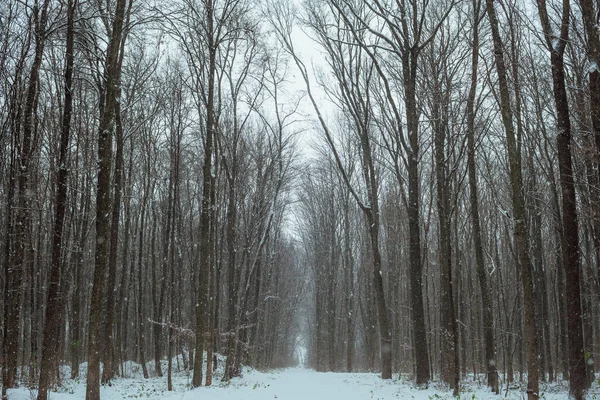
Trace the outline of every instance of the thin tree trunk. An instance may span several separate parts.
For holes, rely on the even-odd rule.
[[[132,295],[132,290],[130,290],[130,283],[132,280],[135,263],[135,256],[130,261],[130,242],[133,236],[131,228],[132,211],[131,204],[131,194],[133,158],[133,151],[131,151],[128,164],[128,175],[126,181],[128,186],[125,193],[124,206],[125,221],[124,230],[124,234],[125,238],[122,250],[122,273],[117,298],[122,299],[121,303],[117,309],[117,315],[115,316],[116,332],[115,350],[119,353],[115,355],[114,363],[118,363],[122,371],[123,362],[128,358],[127,349],[128,327],[127,318],[129,309],[130,299]],[[116,365],[113,369],[118,372],[119,368]],[[141,368],[146,369],[145,364]],[[130,325],[135,327],[135,324]]]
[[[233,164],[230,168],[228,178],[229,187],[228,196],[226,236],[228,257],[227,272],[228,308],[227,332],[228,336],[227,356],[223,381],[228,381],[233,377],[237,375],[237,371],[234,370],[234,361],[237,336],[236,321],[236,306],[238,299],[238,287],[236,279],[236,239],[235,228],[237,217],[237,208],[235,202],[235,188],[237,173],[236,160],[234,159]]]
[[[14,308],[12,302],[7,299],[6,294],[15,287],[14,278],[14,274],[9,274],[9,270],[11,266],[13,254],[13,241],[11,240],[14,230],[14,222],[12,216],[12,210],[15,198],[15,149],[16,147],[13,142],[10,161],[8,185],[7,201],[6,205],[7,217],[5,234],[6,240],[4,244],[4,264],[3,273],[4,283],[3,292],[4,296],[3,301],[3,328],[4,332],[2,340],[2,400],[7,399],[6,388],[10,385],[14,386],[14,377],[16,373],[16,356],[14,348],[9,350],[11,343],[11,336],[8,331],[7,323],[15,318],[10,314]],[[8,354],[12,357],[10,359],[6,358]],[[13,279],[12,283],[9,279]]]
[[[517,262],[520,272],[524,298],[524,332],[527,343],[528,400],[536,400],[539,396],[539,380],[538,347],[537,338],[535,332],[535,318],[533,288],[532,265],[529,253],[529,242],[522,181],[521,158],[513,124],[513,113],[511,109],[511,105],[503,45],[499,30],[498,21],[493,0],[486,0],[487,12],[492,32],[495,57],[495,64],[498,75],[500,90],[501,113],[508,147],[509,170],[512,195],[514,234],[516,248]]]
[[[80,213],[82,217],[78,230],[76,249],[74,253],[74,275],[75,279],[73,283],[74,288],[72,298],[72,314],[70,332],[71,330],[71,379],[76,379],[79,375],[80,354],[83,344],[83,340],[81,332],[82,308],[82,297],[81,288],[83,280],[84,256],[84,249],[87,238],[88,228],[88,222],[91,204],[91,192],[88,186],[87,179],[85,179],[80,189],[82,196],[80,200],[81,204]]]
[[[475,156],[476,152],[475,139],[475,104],[478,76],[479,46],[479,13],[481,2],[477,0],[473,1],[474,10],[473,41],[471,71],[471,84],[468,97],[467,106],[467,161],[471,217],[473,229],[473,240],[475,255],[476,274],[478,279],[482,304],[482,310],[485,362],[487,369],[487,384],[495,393],[499,394],[496,352],[494,332],[494,315],[483,254],[483,244],[481,236],[481,224],[480,219]]]
[[[159,322],[160,318],[161,309],[159,289],[157,287],[159,273],[158,268],[158,263],[156,259],[156,242],[158,217],[155,209],[153,207],[152,220],[153,222],[152,227],[150,251],[152,276],[151,283],[152,313],[155,322]],[[160,362],[160,326],[157,324],[153,324],[152,329],[153,346],[154,352],[155,374],[160,377],[162,373]],[[140,292],[138,302],[142,302],[143,296],[143,292]],[[142,306],[138,303],[138,307]]]
[[[137,306],[138,322],[138,342],[140,362],[142,366],[143,376],[147,380],[149,376],[146,364],[146,354],[145,356],[146,347],[143,299],[143,287],[144,277],[143,273],[144,267],[144,236],[148,199],[150,191],[150,178],[149,173],[151,169],[147,168],[148,175],[146,181],[142,201],[140,213],[138,260],[137,282],[138,298]],[[149,157],[146,167],[150,166],[150,161]]]
[[[453,292],[454,280],[452,274],[452,243],[451,236],[450,181],[447,172],[446,135],[448,120],[447,110],[443,107],[448,107],[449,101],[446,94],[442,92],[441,76],[446,72],[442,68],[438,69],[434,66],[432,113],[433,121],[437,208],[439,220],[438,261],[440,268],[440,337],[441,375],[442,381],[451,386],[457,397],[459,388],[460,367],[456,361],[458,357],[458,337]]]
[[[37,2],[33,5],[31,27],[34,33],[35,43],[35,49],[34,58],[29,75],[20,142],[18,146],[16,180],[16,191],[12,192],[16,195],[16,207],[14,221],[14,239],[10,241],[14,245],[13,256],[6,259],[5,280],[5,295],[11,293],[4,302],[3,377],[2,394],[3,398],[7,397],[6,389],[16,386],[16,376],[19,353],[19,331],[22,307],[23,275],[26,267],[33,263],[33,252],[29,230],[32,218],[30,184],[31,164],[34,158],[35,112],[37,108],[39,77],[47,35],[46,28],[50,0],[45,0],[40,10]]]
[[[208,307],[208,329],[206,341],[207,360],[206,371],[205,386],[212,386],[213,366],[213,358],[215,343],[215,335],[216,301],[217,297],[216,293],[217,287],[216,279],[217,270],[216,272],[215,253],[215,249],[212,247],[210,257],[209,286],[208,290],[209,294]],[[215,226],[211,226],[210,234],[210,242],[213,246],[215,242]],[[215,204],[215,191],[213,187],[212,193],[213,197],[211,200],[211,204]],[[215,220],[214,213],[212,218],[213,224]]]
[[[337,269],[336,249],[337,245],[336,238],[336,228],[334,224],[330,224],[329,229],[328,259],[327,261],[328,269],[326,279],[326,304],[327,326],[327,340],[328,362],[328,371],[336,371],[336,351],[335,346],[336,340],[336,307],[335,284]],[[334,201],[329,204],[331,216],[335,216]]]
[[[206,0],[206,14],[208,50],[208,85],[206,103],[206,135],[204,141],[204,158],[202,171],[203,177],[202,202],[200,220],[200,258],[199,262],[200,278],[196,311],[196,350],[192,387],[199,387],[202,383],[202,370],[204,346],[204,341],[207,325],[206,314],[207,306],[208,276],[211,266],[211,253],[214,247],[211,241],[211,230],[213,219],[212,201],[215,188],[215,180],[212,174],[215,144],[215,86],[217,45],[214,41],[214,17],[213,0]]]
[[[104,358],[104,365],[102,377],[102,383],[105,384],[109,382],[113,375],[113,364],[115,352],[115,348],[118,344],[114,340],[114,329],[116,317],[116,299],[117,289],[116,282],[119,242],[119,226],[121,210],[121,196],[123,184],[124,164],[124,143],[122,122],[119,102],[117,101],[115,105],[116,148],[114,176],[114,192],[111,217],[110,244],[108,266],[107,299],[106,311],[104,324],[104,340],[105,346],[103,358]]]
[[[346,285],[346,322],[347,326],[346,337],[347,346],[346,357],[346,368],[347,372],[352,372],[354,364],[354,288],[353,263],[351,246],[350,233],[349,199],[347,194],[344,200],[344,266]]]
[[[175,270],[176,266],[175,259],[178,248],[177,243],[177,229],[180,214],[179,211],[179,185],[181,145],[181,133],[180,120],[176,118],[179,114],[172,115],[171,126],[171,136],[170,140],[173,141],[171,150],[172,198],[172,204],[168,205],[171,210],[170,247],[168,255],[169,259],[168,265],[169,285],[169,311],[167,321],[169,325],[168,330],[168,349],[167,353],[168,361],[168,390],[173,391],[172,374],[172,361],[175,345],[174,331],[173,326],[176,314],[176,293]]]
[[[67,24],[65,78],[65,93],[58,163],[58,173],[56,193],[55,214],[52,242],[51,262],[48,286],[46,311],[43,338],[38,396],[38,400],[47,400],[54,369],[58,367],[58,332],[62,322],[63,295],[60,289],[61,285],[60,280],[62,266],[63,248],[63,230],[67,203],[68,175],[67,160],[70,136],[73,98],[72,91],[74,52],[74,16],[77,5],[77,0],[68,0],[67,7]]]

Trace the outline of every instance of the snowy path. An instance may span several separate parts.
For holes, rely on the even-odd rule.
[[[253,371],[238,382],[227,388],[205,388],[199,389],[201,395],[203,390],[211,394],[205,397],[216,400],[231,400],[235,399],[262,400],[272,399],[285,400],[379,400],[405,399],[428,400],[455,399],[450,391],[435,389],[435,383],[427,389],[418,389],[410,381],[382,380],[379,374],[359,373],[320,373],[313,370],[297,368],[293,368],[275,372],[263,373]],[[493,395],[484,387],[465,387],[460,399],[490,399],[501,400],[505,399],[504,394],[500,396]],[[550,400],[567,399],[566,393],[556,393],[545,392],[543,399]],[[506,397],[510,399],[521,399],[524,394],[515,390]],[[191,396],[182,398],[191,400],[196,397]]]
[[[312,370],[299,369],[289,369],[273,373],[263,374],[256,372],[247,375],[243,380],[248,386],[220,389],[205,389],[210,392],[210,398],[215,400],[246,399],[268,399],[291,400],[325,399],[329,400],[342,399],[382,399],[403,398],[393,385],[388,382],[384,382],[375,374],[318,373]],[[395,392],[399,396],[394,396]]]
[[[436,385],[432,384],[429,389],[417,389],[411,382],[398,380],[384,381],[377,374],[359,373],[321,373],[306,369],[293,368],[284,370],[268,372],[247,371],[242,378],[233,379],[227,386],[218,381],[212,387],[203,387],[192,390],[189,388],[190,376],[186,374],[174,375],[174,392],[166,392],[166,378],[153,378],[146,380],[138,378],[116,379],[111,387],[101,387],[101,399],[112,400],[122,399],[175,400],[272,400],[389,400],[398,399],[431,400],[454,399],[449,391],[436,389]],[[472,383],[470,387],[463,387],[460,399],[493,399],[498,400],[523,398],[523,393],[517,389],[509,391],[507,397],[492,395],[486,388]],[[85,381],[78,382],[65,380],[59,392],[51,394],[50,400],[85,400]],[[566,386],[555,386],[544,388],[543,398],[547,400],[566,400]],[[21,388],[9,391],[9,400],[22,400],[34,398],[36,392]],[[596,383],[594,392],[597,396],[598,387]]]

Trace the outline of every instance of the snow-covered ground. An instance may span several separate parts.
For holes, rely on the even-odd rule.
[[[166,377],[145,379],[139,377],[139,366],[130,363],[128,372],[134,377],[115,379],[111,386],[101,387],[101,398],[107,400],[132,399],[194,400],[199,399],[222,400],[266,400],[270,399],[287,400],[374,400],[403,399],[426,400],[454,399],[451,392],[433,382],[428,389],[417,388],[406,377],[399,378],[395,375],[393,380],[383,381],[378,374],[362,373],[322,373],[302,368],[294,368],[265,372],[246,369],[242,377],[233,379],[229,384],[222,383],[218,373],[212,387],[190,388],[191,375],[187,372],[173,374],[174,391],[166,392]],[[486,387],[478,382],[463,382],[460,399],[521,399],[526,398],[523,387],[515,386],[497,396],[489,392]],[[53,400],[80,400],[85,398],[85,380],[76,381],[65,379],[61,388],[49,396]],[[568,399],[566,384],[542,385],[541,399]],[[36,391],[24,388],[8,390],[10,400],[35,399]],[[600,399],[600,386],[596,382],[588,395],[588,399]]]

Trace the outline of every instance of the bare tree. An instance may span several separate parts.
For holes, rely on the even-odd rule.
[[[314,6],[309,11],[312,25],[328,54],[329,64],[338,83],[340,92],[336,96],[342,103],[343,112],[347,113],[351,126],[356,130],[362,161],[361,172],[367,195],[366,201],[361,198],[351,182],[335,144],[335,138],[320,112],[314,96],[311,90],[308,70],[297,54],[290,37],[290,9],[282,7],[277,10],[277,14],[272,20],[280,40],[295,62],[306,85],[308,94],[319,121],[329,147],[333,153],[335,161],[344,181],[358,205],[364,213],[367,220],[372,258],[372,276],[376,299],[380,338],[380,349],[383,380],[392,378],[391,335],[384,290],[381,266],[381,254],[379,248],[379,221],[378,176],[375,164],[371,129],[370,84],[374,70],[372,65],[360,46],[351,43],[355,39],[349,35],[343,36],[343,24],[348,23],[338,16],[337,23],[338,30],[332,32],[333,37],[329,37],[326,21],[322,17],[322,11]],[[343,40],[350,40],[350,46],[342,46]]]
[[[15,199],[14,217],[14,232],[10,232],[15,236],[11,241],[7,250],[9,255],[5,261],[5,296],[10,294],[4,302],[3,379],[2,392],[3,399],[7,397],[6,389],[14,387],[19,353],[19,330],[21,314],[21,301],[23,278],[25,270],[33,265],[33,256],[32,239],[29,235],[32,217],[32,196],[30,190],[32,167],[32,162],[35,156],[36,130],[34,121],[38,102],[40,70],[48,33],[48,16],[50,4],[50,0],[46,0],[41,5],[36,1],[33,6],[29,29],[34,42],[34,58],[29,72],[24,106],[22,112],[18,112],[16,119],[21,117],[23,121],[15,121],[13,136],[18,140],[14,180],[10,183],[15,184],[13,194],[8,196]]]
[[[528,399],[537,399],[539,395],[539,372],[537,339],[535,331],[535,319],[532,268],[532,264],[529,252],[529,239],[522,181],[521,156],[516,138],[513,121],[513,114],[507,77],[506,66],[502,40],[499,29],[499,24],[494,3],[490,0],[486,0],[487,12],[491,27],[494,49],[496,71],[498,75],[502,121],[505,131],[509,163],[513,210],[512,219],[516,249],[516,261],[519,267],[524,296],[524,312],[525,335],[527,341]]]
[[[481,5],[481,1],[474,0],[472,15],[472,47],[471,80],[467,102],[467,160],[471,216],[473,227],[473,237],[476,269],[482,300],[483,331],[485,351],[485,358],[487,366],[487,383],[494,392],[499,393],[498,375],[496,366],[497,362],[494,333],[494,315],[485,265],[481,229],[475,157],[476,149],[475,135],[477,86],[478,82],[479,50],[479,37]]]
[[[69,0],[67,4],[67,20],[64,95],[64,104],[60,140],[54,226],[52,245],[52,255],[47,297],[47,301],[42,348],[42,355],[38,396],[38,400],[46,400],[48,396],[48,390],[50,386],[54,369],[58,367],[58,341],[56,340],[63,317],[61,306],[64,296],[61,290],[60,279],[62,266],[63,248],[63,235],[65,215],[67,203],[68,167],[68,154],[71,129],[73,94],[74,37],[74,23],[78,0]]]
[[[562,11],[560,20],[559,37],[554,34],[545,0],[537,0],[538,11],[547,47],[550,53],[554,97],[557,116],[557,145],[562,199],[564,243],[565,245],[563,262],[566,274],[567,314],[568,321],[570,392],[575,399],[583,399],[587,384],[582,322],[581,288],[580,284],[581,265],[579,243],[579,226],[578,221],[571,149],[572,144],[569,105],[566,88],[564,65],[564,53],[568,38],[570,15],[570,0],[562,0]]]
[[[95,264],[90,309],[90,320],[88,346],[88,369],[86,393],[86,400],[100,400],[100,363],[102,339],[103,308],[106,285],[105,275],[107,271],[109,260],[108,250],[110,245],[110,224],[106,222],[111,210],[110,193],[112,158],[112,132],[115,122],[115,104],[119,101],[120,91],[119,83],[122,60],[123,45],[126,37],[126,27],[125,22],[132,3],[125,0],[116,0],[114,15],[110,20],[110,38],[104,66],[104,80],[102,84],[102,95],[100,119],[98,130],[98,175],[96,199],[96,233]]]

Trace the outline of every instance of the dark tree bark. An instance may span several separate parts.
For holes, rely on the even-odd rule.
[[[104,341],[105,345],[103,357],[103,361],[102,384],[109,383],[113,375],[113,364],[116,344],[113,337],[117,313],[116,312],[117,305],[116,301],[117,287],[116,287],[118,254],[119,246],[119,225],[121,210],[121,203],[124,169],[124,136],[119,102],[115,102],[115,124],[116,148],[113,189],[114,191],[111,214],[110,233],[110,244],[108,264],[107,299],[106,311],[104,323]]]
[[[600,23],[600,4],[591,0],[578,0],[581,10],[586,39],[587,40],[586,47],[588,58],[590,65],[588,82],[590,111],[591,115],[593,143],[595,144],[593,161],[596,167],[597,182],[600,182],[600,37],[598,34],[598,27]],[[594,211],[591,216],[593,218],[594,230],[594,243],[596,255],[597,269],[597,274],[600,278],[600,187],[591,188],[591,201]],[[597,360],[596,365],[600,365]]]
[[[419,171],[418,173],[419,154],[418,114],[416,100],[416,82],[417,64],[416,49],[411,49],[410,54],[403,57],[403,79],[405,90],[406,117],[409,142],[408,157],[408,215],[409,237],[409,271],[411,305],[412,309],[413,337],[415,349],[414,354],[416,369],[416,381],[418,385],[426,385],[431,377],[429,359],[425,355],[429,354],[427,343],[427,333],[425,323],[425,312],[423,302],[423,290],[421,244],[421,232],[419,224],[420,214],[420,208]]]
[[[487,371],[487,384],[495,393],[499,394],[498,376],[494,331],[494,312],[491,299],[483,252],[483,244],[481,230],[475,156],[476,152],[475,137],[475,105],[478,76],[479,48],[479,31],[481,0],[473,0],[473,37],[471,71],[471,83],[467,103],[467,162],[469,189],[470,210],[473,229],[473,242],[475,254],[475,266],[481,295],[485,360]]]
[[[158,220],[156,208],[153,205],[152,212],[152,224],[150,244],[151,270],[152,271],[151,280],[152,316],[155,322],[159,322],[161,314],[161,308],[160,289],[157,285],[161,273],[158,269],[158,264],[156,254],[157,229]],[[152,327],[152,333],[155,369],[155,374],[158,376],[162,376],[162,372],[160,362],[160,338],[161,326],[155,323]],[[143,292],[140,292],[138,301],[143,301]]]
[[[152,327],[153,339],[153,346],[155,373],[159,378],[163,376],[161,361],[163,349],[162,333],[163,329],[162,321],[165,301],[165,296],[168,286],[168,266],[170,233],[172,216],[171,212],[172,192],[172,179],[170,176],[167,191],[166,212],[163,218],[161,226],[163,235],[162,242],[162,253],[161,262],[157,262],[155,257],[153,265],[152,285],[153,313],[154,322]],[[157,227],[154,225],[153,244],[156,241]],[[154,223],[156,224],[157,213],[155,209],[154,216],[155,220]],[[151,256],[156,257],[153,250]]]
[[[79,188],[82,194],[80,201],[81,205],[80,208],[81,221],[78,225],[77,229],[75,249],[73,256],[73,271],[74,280],[73,285],[71,323],[71,337],[70,341],[71,353],[71,378],[74,379],[79,376],[79,366],[81,359],[81,352],[83,341],[81,329],[82,321],[82,289],[84,261],[84,249],[87,241],[89,217],[91,205],[91,193],[87,178],[81,178],[82,182]]]
[[[234,361],[237,336],[236,327],[236,311],[238,287],[236,284],[236,235],[235,228],[237,217],[236,193],[235,189],[237,178],[236,152],[234,147],[232,157],[234,161],[230,168],[225,167],[228,181],[228,196],[226,232],[227,251],[228,255],[227,272],[227,287],[228,299],[227,308],[228,312],[227,327],[228,342],[227,347],[227,356],[223,380],[228,381],[238,373],[234,369]]]
[[[346,297],[345,301],[346,313],[346,372],[353,372],[354,366],[355,343],[354,314],[354,264],[352,254],[352,243],[350,237],[351,234],[349,194],[347,191],[344,197],[343,211],[344,231],[343,256],[343,266],[345,275],[346,289]]]
[[[120,366],[128,357],[128,315],[130,302],[130,298],[135,291],[132,284],[136,260],[134,255],[130,262],[130,243],[134,237],[132,233],[131,224],[132,220],[131,191],[133,168],[133,146],[132,144],[127,167],[128,174],[124,188],[125,197],[123,203],[125,223],[124,224],[124,241],[122,249],[122,271],[119,289],[118,288],[117,299],[122,299],[116,310],[115,322],[116,326],[115,354],[113,362],[113,370],[118,372],[117,362]],[[142,364],[142,370],[147,372],[147,367],[144,362]],[[142,314],[137,314],[140,319]],[[132,323],[131,326],[136,326]]]
[[[218,43],[215,43],[215,33],[213,0],[207,0],[205,5],[206,21],[206,35],[208,58],[208,79],[206,93],[206,117],[202,174],[203,178],[203,184],[201,201],[200,230],[200,258],[198,267],[200,278],[196,311],[196,339],[194,372],[192,380],[192,387],[199,387],[202,383],[202,372],[204,345],[208,321],[206,316],[209,272],[211,268],[212,256],[214,249],[211,232],[213,221],[213,203],[215,188],[215,178],[213,174],[213,159],[215,155],[215,94],[216,60]]]
[[[180,209],[180,172],[183,122],[182,118],[183,100],[180,84],[180,81],[176,81],[172,90],[172,102],[169,112],[170,134],[170,168],[172,197],[171,202],[168,206],[170,208],[171,220],[170,237],[169,241],[168,260],[168,308],[167,320],[168,326],[168,344],[167,359],[168,363],[167,380],[167,390],[173,391],[172,376],[172,359],[174,350],[175,342],[173,325],[177,311],[176,294],[176,255],[179,251],[178,244],[178,222],[181,216]]]
[[[14,191],[16,210],[8,210],[15,213],[13,230],[14,236],[9,243],[15,248],[8,250],[9,257],[6,261],[5,278],[4,325],[3,356],[4,364],[2,370],[3,375],[2,394],[3,398],[7,397],[6,389],[16,386],[17,363],[19,358],[19,331],[22,307],[21,303],[23,278],[25,268],[30,267],[34,260],[32,245],[29,235],[32,217],[30,186],[35,147],[35,117],[38,100],[40,70],[47,36],[48,9],[50,4],[50,0],[45,0],[41,7],[37,1],[33,5],[30,29],[33,33],[35,44],[34,57],[28,77],[25,104],[22,116],[22,124],[16,123],[13,128],[22,127],[20,134],[20,142],[17,146],[16,169],[14,183],[16,187]],[[12,133],[19,137],[19,132]]]
[[[532,212],[536,214],[532,218],[533,247],[536,293],[536,306],[539,317],[538,326],[538,336],[540,340],[540,347],[539,345],[541,368],[541,379],[545,382],[545,373],[548,372],[548,381],[554,382],[554,369],[552,361],[552,353],[550,347],[550,316],[549,312],[546,279],[546,269],[543,262],[542,213],[538,200],[534,200],[535,204],[532,208]],[[534,172],[533,181],[533,186],[537,188],[538,184]]]
[[[42,352],[38,396],[38,400],[46,400],[48,396],[48,391],[52,381],[54,368],[58,368],[58,346],[59,328],[62,324],[63,313],[62,308],[63,294],[60,289],[63,285],[60,282],[63,252],[63,234],[67,202],[68,178],[68,155],[71,127],[73,96],[74,33],[74,21],[78,0],[68,0],[67,11],[66,55],[64,89],[64,104],[59,148],[58,169],[54,224],[52,240],[51,262],[48,285],[47,302],[42,347]]]
[[[212,386],[212,381],[213,369],[215,365],[213,357],[214,356],[215,338],[216,311],[218,294],[216,294],[217,286],[217,275],[216,248],[214,247],[216,243],[216,217],[214,207],[216,203],[216,180],[213,175],[211,186],[211,197],[210,202],[211,206],[210,227],[208,242],[210,244],[209,253],[209,263],[208,290],[209,298],[207,303],[208,307],[208,314],[207,319],[208,327],[206,335],[206,342],[207,362],[206,369],[205,386]],[[217,151],[215,145],[215,152]]]
[[[140,362],[142,366],[144,379],[148,379],[149,376],[146,364],[146,339],[145,332],[143,299],[144,279],[144,260],[148,260],[144,256],[144,237],[146,221],[148,201],[150,194],[155,189],[151,183],[150,169],[151,161],[150,153],[148,150],[146,161],[146,173],[144,177],[144,185],[143,194],[140,212],[140,220],[138,238],[139,238],[138,245],[137,285],[138,297],[137,307],[138,319],[138,343]]]
[[[452,183],[449,168],[450,159],[446,151],[449,131],[450,85],[447,65],[450,46],[448,42],[440,42],[440,46],[434,51],[430,60],[430,70],[431,76],[429,84],[432,95],[430,107],[433,133],[435,168],[436,203],[439,224],[438,249],[440,308],[440,344],[441,380],[453,388],[455,396],[458,396],[460,375],[457,322],[455,311],[453,286],[455,281],[452,272],[452,214],[450,192]]]
[[[111,168],[112,164],[112,131],[114,123],[115,107],[120,91],[119,85],[120,69],[120,52],[124,35],[124,26],[127,0],[117,0],[115,7],[115,13],[112,21],[111,32],[104,69],[103,96],[101,103],[100,123],[98,129],[98,175],[96,201],[96,231],[94,269],[92,291],[90,302],[89,337],[88,342],[88,369],[86,393],[86,400],[100,400],[100,360],[103,343],[102,338],[103,309],[106,286],[105,276],[107,271],[109,260],[108,250],[110,245],[110,225],[107,221],[111,211],[110,196]]]
[[[555,160],[550,153],[549,144],[549,136],[544,121],[543,105],[541,102],[541,96],[536,93],[536,117],[541,123],[541,131],[543,139],[541,151],[545,162],[546,174],[549,184],[550,194],[552,229],[552,233],[554,238],[555,268],[557,272],[556,276],[557,304],[558,312],[557,319],[559,323],[556,334],[557,344],[557,359],[557,363],[562,373],[563,379],[568,380],[569,374],[568,369],[567,342],[567,327],[565,285],[563,262],[563,251],[564,245],[563,241],[562,214],[560,208],[560,203],[556,180],[555,165]],[[534,87],[538,88],[539,84],[537,79],[534,79]]]
[[[562,201],[562,221],[565,245],[563,258],[566,280],[568,344],[569,351],[570,393],[576,400],[583,399],[587,383],[582,320],[581,287],[580,277],[581,273],[581,260],[579,244],[579,228],[571,149],[572,140],[568,98],[566,89],[564,59],[564,52],[568,38],[570,14],[570,0],[562,0],[562,13],[560,29],[560,36],[555,36],[552,30],[545,0],[538,0],[537,4],[541,23],[550,55],[554,98],[557,115],[557,145]]]
[[[535,328],[535,317],[533,288],[532,265],[529,252],[529,241],[522,180],[521,157],[514,128],[508,80],[502,40],[500,34],[498,21],[493,0],[486,0],[487,11],[492,33],[496,71],[498,75],[499,84],[501,113],[506,137],[509,166],[509,172],[512,198],[514,233],[517,263],[521,277],[524,299],[524,320],[525,338],[527,343],[528,399],[533,400],[539,398],[539,379],[538,346]]]

